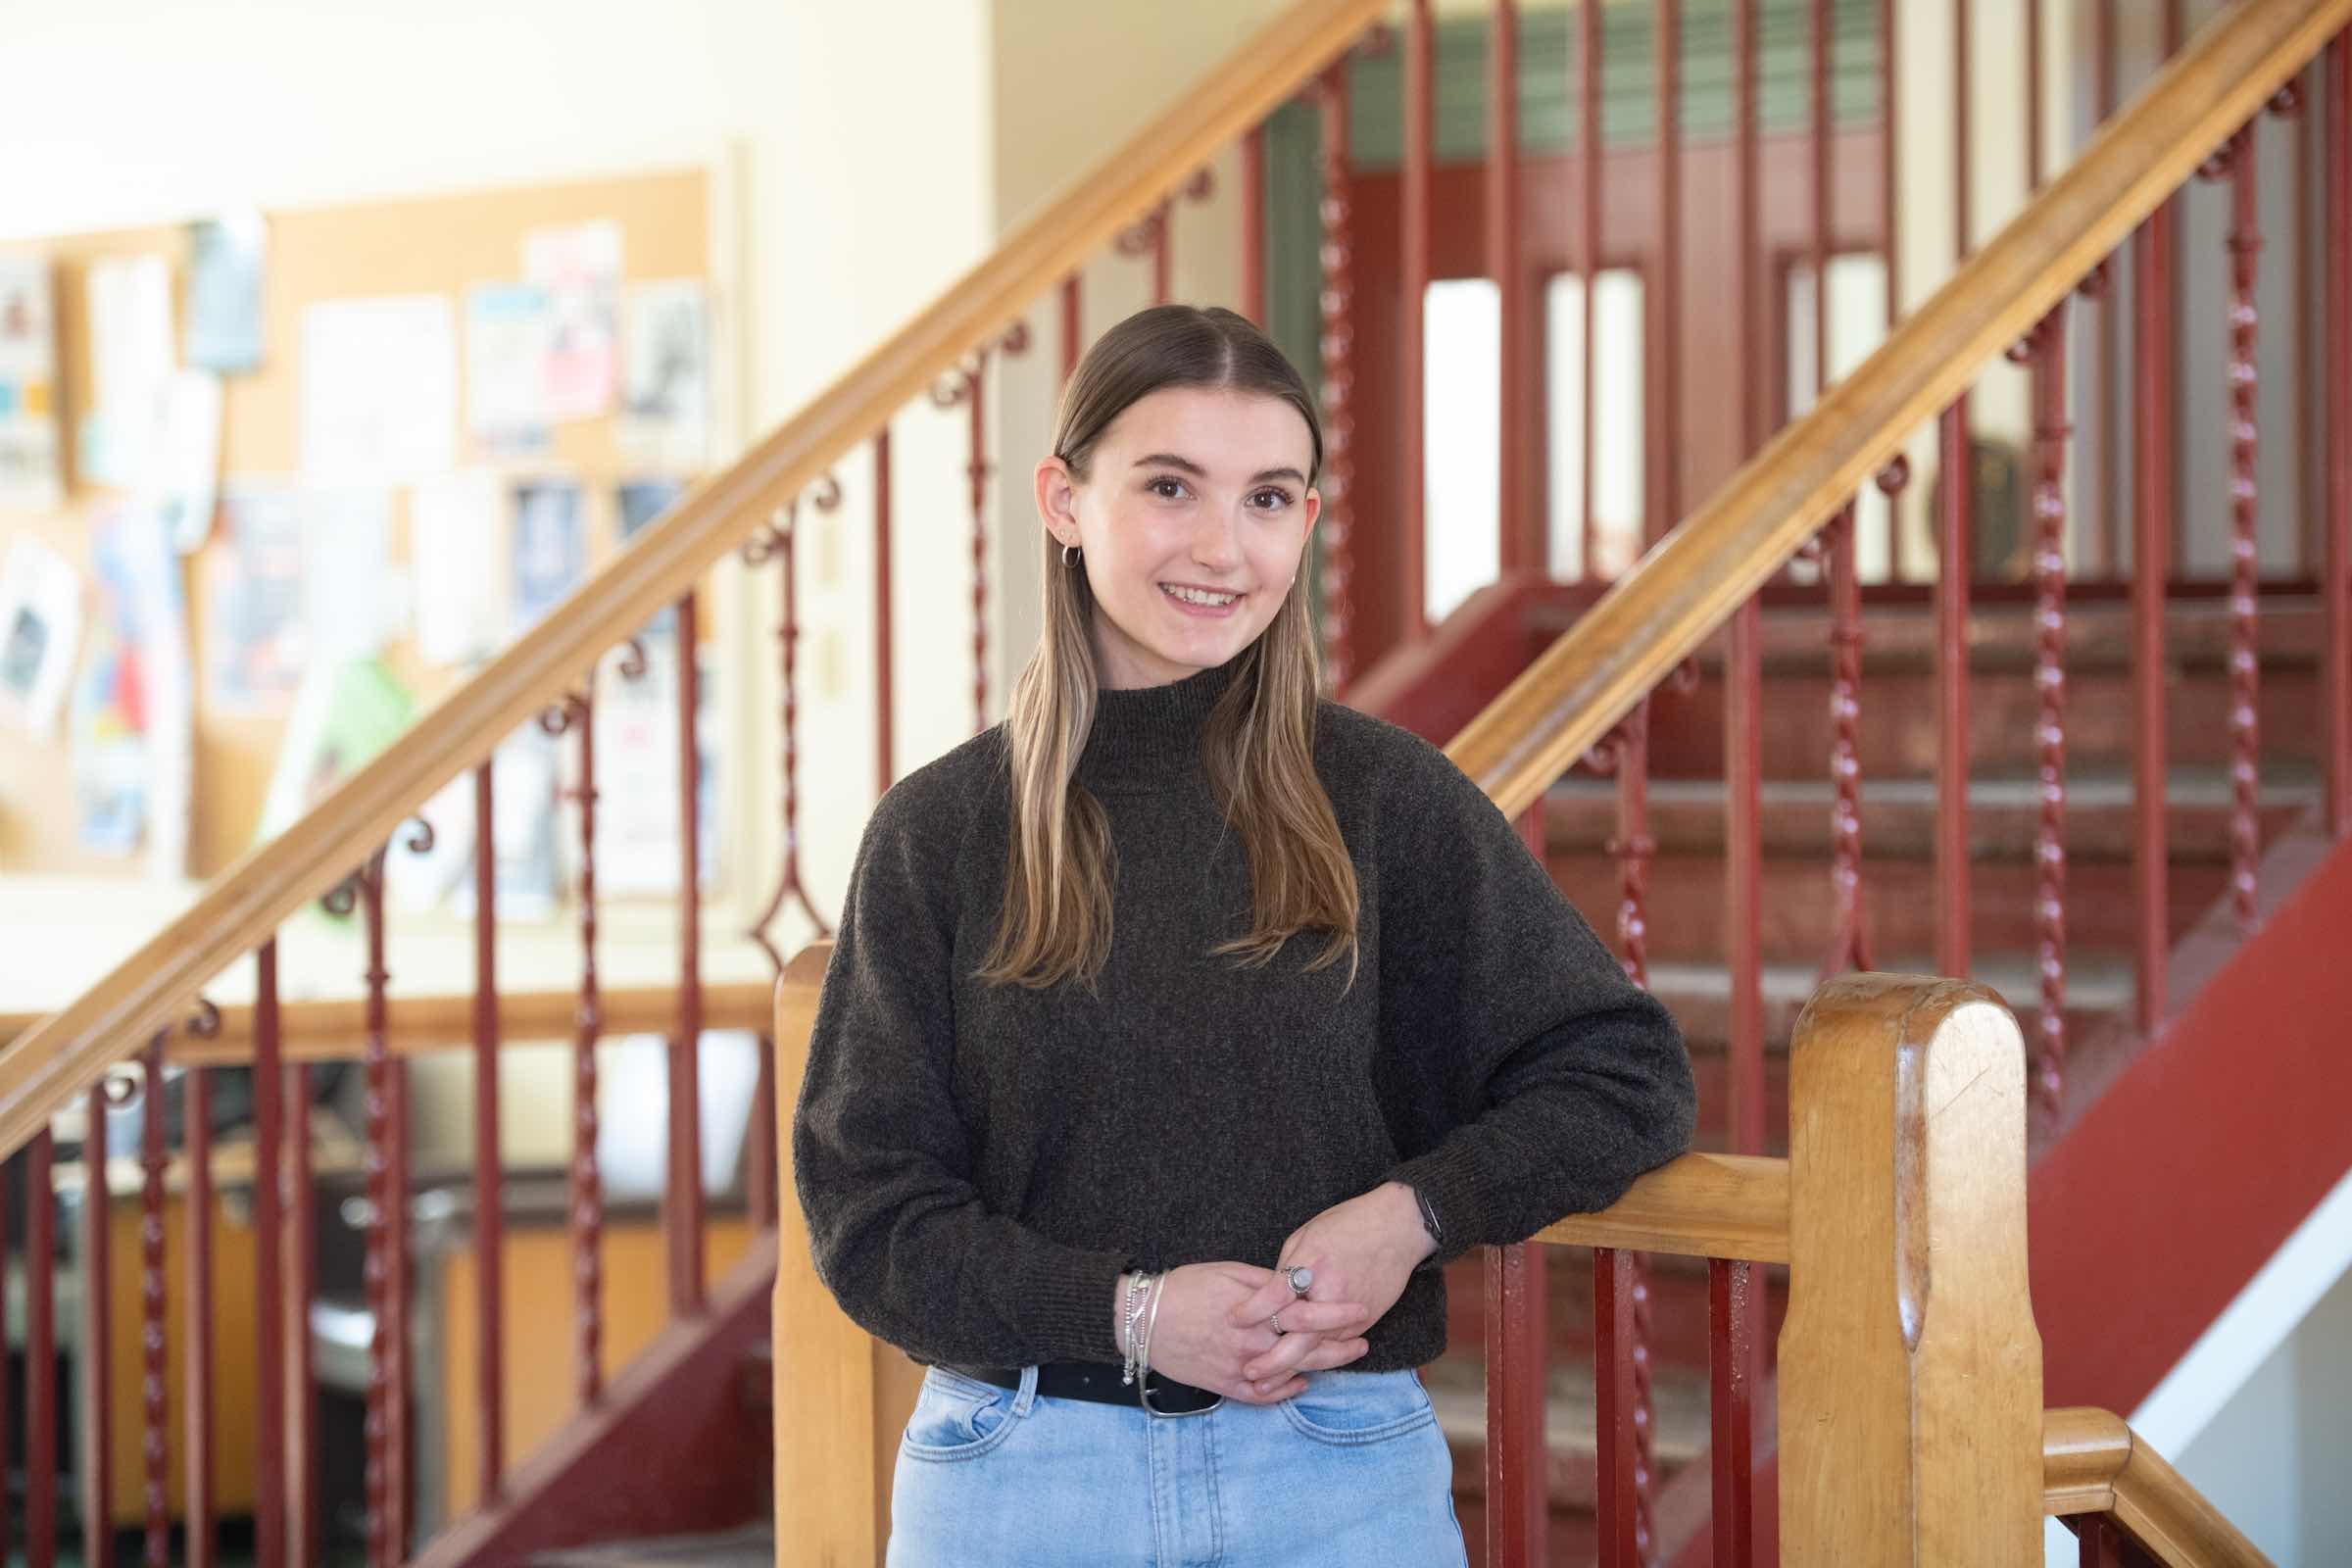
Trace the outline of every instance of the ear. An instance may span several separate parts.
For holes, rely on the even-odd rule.
[[[1054,455],[1040,460],[1035,471],[1034,482],[1037,508],[1042,524],[1058,545],[1075,546],[1081,543],[1078,522],[1075,514],[1075,480],[1064,461]]]

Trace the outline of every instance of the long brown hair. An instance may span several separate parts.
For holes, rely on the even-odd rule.
[[[1095,608],[1084,571],[1059,568],[1053,537],[1042,530],[1045,629],[1010,697],[1005,726],[1011,782],[1011,827],[1006,889],[997,940],[979,978],[1042,988],[1072,978],[1092,986],[1110,951],[1115,858],[1104,808],[1074,777],[1095,717],[1100,687],[1091,635]],[[1252,881],[1252,927],[1212,950],[1253,967],[1268,963],[1293,934],[1314,928],[1331,938],[1309,968],[1320,969],[1348,955],[1351,984],[1356,963],[1357,883],[1329,798],[1312,764],[1322,671],[1303,583],[1295,582],[1268,627],[1236,661],[1234,677],[1211,710],[1202,735],[1203,763],[1213,794],[1243,842]],[[1108,331],[1084,355],[1061,399],[1054,451],[1081,482],[1103,432],[1132,404],[1167,386],[1228,389],[1279,399],[1295,408],[1307,424],[1313,452],[1307,482],[1311,487],[1324,456],[1314,402],[1295,368],[1251,322],[1231,311],[1170,305],[1141,311]]]

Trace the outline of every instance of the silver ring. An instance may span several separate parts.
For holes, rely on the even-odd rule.
[[[1279,1337],[1286,1335],[1288,1331],[1283,1328],[1279,1321],[1279,1309],[1268,1318],[1269,1324],[1275,1334]]]
[[[1307,1296],[1314,1280],[1311,1268],[1304,1266],[1291,1266],[1285,1271],[1289,1284],[1297,1297],[1303,1298]]]

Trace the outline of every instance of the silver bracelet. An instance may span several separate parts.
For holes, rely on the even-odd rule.
[[[1123,1387],[1134,1384],[1138,1366],[1137,1321],[1142,1300],[1151,1290],[1153,1276],[1140,1269],[1128,1274],[1124,1306],[1124,1363],[1122,1379]]]
[[[1150,1348],[1156,1322],[1156,1316],[1164,1291],[1165,1278],[1163,1274],[1155,1279],[1148,1315],[1143,1326],[1142,1344],[1139,1353],[1139,1365],[1143,1375],[1148,1376],[1150,1371]]]

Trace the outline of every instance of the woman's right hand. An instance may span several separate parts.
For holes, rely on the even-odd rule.
[[[1242,1367],[1272,1348],[1278,1338],[1264,1322],[1237,1329],[1228,1321],[1233,1310],[1275,1278],[1273,1271],[1238,1262],[1210,1262],[1186,1265],[1167,1271],[1161,1282],[1158,1314],[1148,1345],[1152,1369],[1165,1377],[1210,1391],[1241,1402],[1271,1405],[1304,1390],[1305,1379],[1295,1375],[1261,1395],[1242,1375]],[[1281,1308],[1287,1338],[1309,1334],[1319,1342],[1297,1366],[1297,1372],[1327,1370],[1352,1362],[1367,1351],[1363,1307],[1355,1303],[1300,1300]]]

